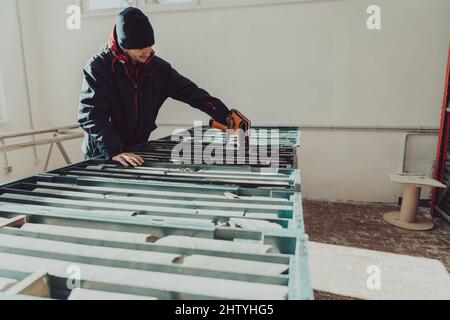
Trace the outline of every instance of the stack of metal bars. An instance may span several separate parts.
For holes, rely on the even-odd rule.
[[[0,299],[120,299],[253,299],[260,300],[283,299],[312,299],[307,254],[307,237],[304,231],[299,170],[291,168],[295,163],[300,134],[296,128],[279,128],[285,150],[294,156],[290,159],[286,158],[289,168],[274,168],[263,165],[218,165],[173,163],[163,155],[159,158],[154,154],[147,158],[148,146],[170,140],[170,136],[133,149],[146,156],[145,166],[137,168],[125,168],[113,162],[94,159],[4,185],[0,190]],[[202,132],[220,139],[223,133],[208,131],[203,127]],[[261,128],[256,128],[256,136]]]

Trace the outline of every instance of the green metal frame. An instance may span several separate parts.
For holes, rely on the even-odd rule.
[[[178,254],[182,256],[199,255],[265,263],[284,264],[289,266],[288,274],[266,275],[228,271],[210,270],[201,266],[185,266],[176,264],[140,262],[123,259],[107,259],[99,257],[55,252],[44,246],[34,249],[0,243],[0,257],[10,254],[31,259],[48,259],[68,263],[110,268],[114,270],[125,269],[148,272],[160,272],[169,276],[181,275],[228,281],[241,281],[244,286],[248,283],[283,286],[287,288],[287,299],[314,299],[310,284],[307,248],[308,239],[304,227],[300,188],[300,173],[298,169],[271,169],[248,166],[177,165],[169,162],[146,162],[143,168],[127,169],[110,162],[98,159],[93,159],[0,186],[0,218],[16,218],[23,214],[27,223],[136,233],[141,234],[151,234],[159,238],[176,235],[207,239],[269,245],[280,253],[248,253],[161,245],[157,243],[134,243],[22,230],[16,226],[0,226],[0,236],[14,237],[79,245],[151,252]],[[90,279],[80,279],[83,288],[155,297],[161,299],[214,299],[218,296],[191,294],[185,291],[170,291],[110,281]],[[64,275],[49,271],[50,282],[56,297],[63,298],[67,295]],[[249,230],[227,226],[236,218],[251,222],[263,220],[273,224],[257,230]],[[294,128],[285,128],[284,138],[286,147],[292,148],[295,162],[300,135]],[[14,265],[7,259],[0,262],[0,277],[4,268]],[[6,271],[23,278],[27,273],[23,271]]]

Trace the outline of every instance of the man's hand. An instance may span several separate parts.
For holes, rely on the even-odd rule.
[[[251,127],[251,121],[236,109],[232,109],[228,115],[226,119],[226,124],[213,120],[210,121],[210,127],[215,128],[227,133],[227,139],[226,144],[228,147],[230,140],[230,131],[235,133],[238,137],[238,147],[244,147],[249,145],[249,135]]]
[[[113,160],[120,163],[124,166],[129,167],[130,165],[134,167],[142,166],[145,162],[143,158],[135,154],[131,153],[121,153],[113,158]]]

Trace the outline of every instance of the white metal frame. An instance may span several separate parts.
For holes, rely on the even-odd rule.
[[[96,16],[113,15],[117,14],[119,11],[123,9],[124,8],[106,9],[93,9],[93,10],[89,8],[89,0],[78,0],[78,5],[80,6],[81,10],[83,16]],[[131,5],[135,7],[139,7],[138,0],[130,0]]]
[[[150,0],[138,0],[138,5],[140,9],[144,11],[153,13],[154,12],[173,11],[194,10],[198,9],[200,5],[200,0],[194,0],[190,3],[186,3],[164,4],[155,4]]]
[[[157,12],[178,11],[210,9],[219,8],[242,7],[250,6],[273,5],[296,3],[312,2],[325,1],[323,0],[192,0],[192,3],[162,4],[153,4],[151,0],[133,0],[133,6],[137,7],[146,12],[157,13]],[[82,9],[83,16],[92,16],[115,15],[121,8],[114,9],[94,10],[90,10],[88,6],[88,0],[78,0]],[[336,0],[327,0],[331,2]]]

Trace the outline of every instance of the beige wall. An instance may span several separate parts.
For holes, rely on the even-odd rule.
[[[24,68],[23,68],[19,26],[16,11],[15,1],[11,0],[4,0],[1,4],[2,8],[0,11],[0,26],[2,33],[0,44],[0,70],[2,78],[3,89],[6,112],[6,118],[4,122],[0,123],[0,132],[2,133],[19,131],[32,129],[28,109],[25,81]],[[36,161],[33,150],[29,149],[8,154],[8,162],[13,171],[8,175],[3,175],[4,160],[3,155],[0,155],[0,174],[2,183],[12,180],[31,175],[38,171],[42,170],[41,164]],[[6,142],[22,142],[17,139]]]
[[[149,13],[156,32],[157,54],[169,61],[180,71],[229,105],[243,110],[256,124],[285,125],[333,125],[438,127],[443,90],[444,73],[450,29],[450,0],[335,0],[291,4],[175,12]],[[31,70],[30,78],[34,119],[38,128],[72,123],[76,120],[78,93],[81,81],[81,67],[107,38],[114,22],[114,16],[84,17],[81,31],[70,31],[65,28],[66,7],[77,2],[68,0],[20,0],[25,15],[29,15],[25,22],[27,60]],[[395,201],[401,190],[387,181],[387,173],[401,171],[404,133],[312,131],[306,130],[303,135],[302,163],[304,195],[310,197],[336,200]],[[431,174],[436,146],[436,136],[413,136],[408,141],[406,170]],[[160,124],[188,124],[197,119],[208,120],[202,114],[179,102],[167,101],[158,120]],[[382,31],[369,31],[366,27],[366,7],[377,3],[382,9]],[[69,145],[71,157],[80,158],[79,141]],[[52,165],[62,165],[61,159],[57,159]]]

